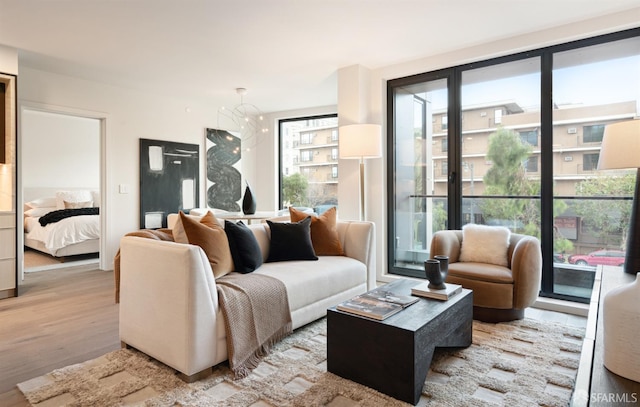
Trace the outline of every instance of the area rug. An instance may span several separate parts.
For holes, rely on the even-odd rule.
[[[326,372],[326,320],[322,319],[298,330],[277,344],[250,375],[236,381],[226,364],[217,365],[212,376],[188,385],[175,376],[175,371],[135,350],[121,349],[90,361],[55,370],[46,375],[18,384],[19,388],[34,407],[63,406],[118,406],[129,405],[152,406],[326,406],[338,407],[359,406],[409,406],[369,388]],[[473,345],[463,349],[436,350],[423,390],[419,406],[567,406],[571,397],[584,333],[583,329],[525,319],[509,323],[491,324],[473,321]]]

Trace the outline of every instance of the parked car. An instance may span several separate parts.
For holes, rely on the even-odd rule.
[[[599,250],[583,255],[571,255],[568,260],[570,264],[595,266],[598,265],[623,266],[625,261],[625,252],[618,250]]]

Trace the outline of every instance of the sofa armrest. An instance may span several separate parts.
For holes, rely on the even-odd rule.
[[[218,301],[214,278],[208,261],[203,251],[197,246],[132,237],[122,237],[120,246],[121,264],[120,313],[119,319],[120,337],[122,342],[140,350],[187,375],[195,374],[215,364],[217,338],[216,325]]]
[[[376,249],[375,240],[375,223],[366,221],[337,221],[337,228],[341,243],[346,256],[350,257],[364,263],[367,269],[367,290],[375,289],[377,279],[376,274],[375,253]]]
[[[530,236],[524,236],[515,243],[511,260],[511,267],[514,283],[514,308],[519,309],[523,309],[533,305],[537,298],[539,293],[542,269],[542,257],[540,243],[537,238]]]
[[[458,261],[460,255],[461,247],[462,232],[457,230],[440,230],[433,235],[430,247],[430,257],[432,258],[436,255],[445,255],[449,257],[449,263],[459,262]]]

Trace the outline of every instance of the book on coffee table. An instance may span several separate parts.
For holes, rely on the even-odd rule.
[[[336,306],[336,309],[366,317],[378,320],[383,320],[403,310],[403,306],[401,305],[386,301],[381,301],[366,294],[362,294],[351,299],[343,302]]]
[[[388,302],[400,305],[404,308],[408,306],[413,304],[419,300],[417,297],[409,296],[399,295],[391,291],[381,287],[368,292],[362,295],[381,301]]]
[[[430,282],[426,281],[415,286],[411,288],[412,295],[436,299],[441,300],[447,300],[451,297],[458,293],[462,291],[462,286],[455,284],[445,283],[446,288],[442,289],[434,289],[428,287],[429,283]]]

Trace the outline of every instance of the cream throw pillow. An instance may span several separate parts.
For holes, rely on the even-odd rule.
[[[56,203],[57,209],[65,209],[65,201],[69,203],[88,202],[90,201],[93,202],[93,198],[91,192],[88,190],[72,190],[68,191],[56,191]]]
[[[464,262],[472,262],[493,264],[508,267],[508,252],[510,236],[510,230],[504,227],[498,227],[472,224],[463,225],[463,236],[459,261]]]

